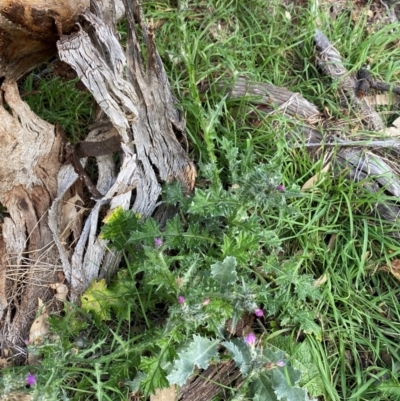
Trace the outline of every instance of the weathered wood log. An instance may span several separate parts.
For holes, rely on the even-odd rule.
[[[0,134],[2,150],[0,157],[0,203],[7,207],[8,215],[2,225],[3,234],[0,251],[0,339],[2,351],[8,349],[9,356],[23,344],[36,311],[38,298],[49,300],[52,296],[48,285],[57,281],[57,272],[62,271],[70,290],[71,300],[76,301],[94,278],[109,276],[119,263],[120,255],[110,252],[99,234],[102,216],[119,206],[149,215],[155,211],[161,190],[161,183],[179,179],[188,192],[193,188],[196,170],[176,137],[185,136],[185,120],[175,108],[168,81],[155,45],[152,27],[145,24],[138,1],[125,1],[128,23],[127,50],[125,54],[116,37],[114,23],[117,14],[114,0],[92,1],[90,9],[98,15],[78,7],[66,21],[46,8],[43,15],[50,18],[47,26],[52,29],[51,46],[43,45],[42,33],[27,25],[22,29],[18,24],[25,23],[23,18],[15,22],[6,21],[11,27],[3,36],[12,39],[15,32],[23,32],[26,38],[35,42],[37,57],[25,49],[20,53],[8,53],[0,41],[0,76],[5,78],[0,99],[4,98],[7,105],[0,104]],[[38,118],[20,98],[15,80],[51,54],[58,49],[60,58],[71,65],[97,101],[97,121],[92,127],[85,142],[71,151],[72,158],[65,159],[66,152],[62,136],[55,127]],[[74,203],[80,198],[78,184],[81,179],[95,195],[94,206],[83,221],[79,210],[88,206]],[[95,156],[98,169],[98,181],[92,184],[84,170],[87,156]],[[37,12],[29,4],[21,8],[28,17]],[[122,161],[120,166],[116,165],[110,152],[118,152]],[[14,15],[3,3],[0,16],[9,10],[8,16]],[[143,61],[141,41],[146,48],[147,60]],[[94,145],[92,155],[88,149],[89,141]],[[99,149],[104,143],[109,145],[107,151]],[[137,31],[142,31],[143,38],[138,37]],[[72,33],[66,35],[69,26]]]
[[[179,390],[178,401],[210,401],[218,395],[224,392],[223,386],[238,389],[243,384],[244,379],[239,369],[235,366],[235,362],[232,360],[228,360],[210,366],[205,370],[195,375]],[[222,399],[229,399],[231,394],[227,394],[227,397]]]
[[[185,122],[173,105],[174,101],[169,86],[161,61],[156,51],[152,29],[144,24],[138,3],[127,2],[126,7],[129,26],[128,30],[127,57],[110,29],[92,13],[86,12],[82,14],[82,25],[93,33],[95,41],[83,28],[67,37],[62,37],[58,45],[60,58],[71,65],[95,99],[118,133],[128,162],[123,165],[114,185],[103,192],[104,197],[99,199],[87,221],[91,221],[91,225],[84,229],[69,263],[62,241],[55,240],[61,252],[64,270],[70,283],[73,298],[77,297],[89,284],[106,266],[111,267],[116,265],[117,258],[110,262],[113,257],[106,249],[104,241],[97,237],[99,211],[105,204],[111,201],[111,209],[121,205],[127,209],[132,201],[132,189],[136,190],[136,196],[133,200],[133,209],[145,216],[152,214],[156,207],[161,190],[158,180],[166,182],[176,179],[182,182],[189,192],[194,186],[195,168],[177,139],[176,135],[185,135]],[[143,62],[140,46],[140,40],[136,32],[135,23],[141,27],[147,51],[147,64]],[[59,203],[57,208],[51,212],[55,218],[60,207]],[[52,222],[51,226],[56,234],[57,224]],[[129,70],[128,76],[124,75],[125,65]],[[134,140],[136,154],[133,153],[132,144]],[[69,181],[64,190],[73,182]],[[134,164],[136,169],[129,170]]]
[[[1,294],[0,316],[2,320],[1,334],[6,336],[1,338],[3,348],[7,344],[20,344],[23,339],[36,312],[38,298],[49,298],[50,292],[47,285],[56,281],[58,258],[54,250],[54,242],[47,222],[48,212],[57,190],[57,175],[61,165],[62,138],[55,127],[37,117],[20,98],[15,81],[6,80],[1,87],[2,95],[13,114],[0,105],[0,136],[1,140],[0,165],[0,203],[7,207],[8,215],[2,225],[3,244],[0,253],[3,257],[0,266],[2,281],[0,286]]]
[[[300,118],[306,123],[312,124],[318,122],[321,116],[320,112],[316,106],[305,99],[301,94],[292,92],[285,88],[277,87],[274,85],[266,83],[255,83],[250,81],[244,77],[239,77],[234,81],[234,85],[230,85],[225,81],[220,82],[217,87],[221,91],[233,99],[241,99],[245,98],[251,103],[264,106],[264,110],[269,110],[270,113],[279,111],[291,116]]]
[[[56,43],[61,33],[69,34],[74,28],[79,14],[89,7],[89,0],[0,0],[0,77],[5,76],[16,80],[42,63],[57,52]]]

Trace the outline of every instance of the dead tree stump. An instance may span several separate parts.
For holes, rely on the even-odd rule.
[[[3,356],[17,356],[37,311],[38,299],[49,301],[52,295],[49,285],[58,281],[65,281],[69,287],[71,300],[76,301],[94,278],[111,274],[118,264],[121,256],[107,250],[106,242],[98,236],[101,217],[116,208],[132,209],[146,216],[155,212],[161,191],[161,183],[179,180],[187,191],[192,191],[196,174],[195,167],[177,139],[185,136],[185,120],[176,109],[164,68],[156,49],[152,26],[145,25],[139,1],[125,1],[128,29],[127,52],[124,52],[115,35],[115,18],[121,11],[121,1],[93,0],[89,6],[89,0],[57,1],[0,0],[0,79],[2,83],[0,101],[0,134],[2,151],[0,157],[0,203],[7,208],[8,215],[4,220],[0,245],[0,337]],[[71,65],[97,102],[97,122],[88,131],[87,140],[77,146],[66,144],[60,129],[38,118],[20,98],[15,81],[57,52],[61,60]],[[83,221],[79,211],[77,185],[80,180],[91,194],[93,206]],[[88,155],[95,157],[99,173],[97,181],[92,183],[84,168]],[[119,152],[122,161],[120,165],[115,164],[112,152]],[[146,60],[142,56],[141,43],[146,47]],[[93,155],[87,149],[98,150]]]

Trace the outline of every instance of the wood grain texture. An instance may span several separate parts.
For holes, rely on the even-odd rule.
[[[7,105],[12,109],[12,114],[0,105],[0,136],[2,140],[2,152],[0,152],[0,169],[2,173],[0,180],[0,203],[7,207],[8,214],[2,226],[2,232],[4,241],[0,252],[3,256],[2,260],[3,282],[0,286],[2,303],[0,314],[3,318],[0,334],[1,344],[19,345],[29,329],[29,325],[36,313],[38,297],[48,301],[50,293],[46,285],[55,281],[57,258],[51,250],[52,244],[52,236],[47,225],[47,213],[57,189],[57,176],[61,163],[60,159],[62,143],[62,139],[53,126],[37,117],[20,98],[16,82],[7,80],[0,87]],[[4,299],[8,300],[4,306]]]
[[[0,78],[5,76],[0,95],[0,133],[2,148],[0,155],[0,202],[6,207],[9,214],[2,225],[3,240],[0,244],[1,267],[0,272],[0,338],[2,347],[19,349],[36,312],[38,298],[48,301],[52,295],[48,285],[57,282],[57,271],[61,270],[70,290],[70,300],[77,301],[93,279],[110,276],[120,263],[121,255],[108,249],[107,244],[99,235],[103,217],[118,207],[135,210],[145,216],[151,215],[159,202],[162,182],[180,180],[187,192],[193,188],[196,170],[177,138],[185,136],[185,121],[176,107],[161,60],[156,50],[152,28],[143,22],[139,1],[126,1],[129,30],[126,54],[115,36],[115,20],[123,7],[121,2],[101,0],[91,2],[91,12],[87,9],[88,3],[69,1],[68,18],[63,20],[63,12],[45,10],[44,17],[51,16],[48,26],[35,27],[28,24],[34,12],[29,1],[22,5],[19,20],[5,1],[0,1],[0,69]],[[15,80],[58,49],[60,59],[70,64],[97,102],[96,123],[90,128],[85,142],[72,150],[75,160],[65,159],[68,148],[63,137],[56,127],[38,118],[20,98]],[[80,207],[86,208],[84,222],[81,213],[79,222],[65,235],[65,207],[71,199],[77,199],[75,190],[85,184],[97,196]],[[98,176],[95,182],[88,181],[85,169],[88,157],[96,161]],[[18,54],[18,41],[28,43],[31,50],[23,48]],[[110,152],[118,152],[120,161],[117,166]],[[141,46],[146,46],[147,62],[143,61]],[[7,38],[19,40],[6,48]],[[51,29],[51,34],[44,40],[45,29]],[[142,39],[137,36],[137,31],[143,31]],[[57,4],[64,7],[61,0]]]
[[[56,43],[61,33],[69,34],[74,28],[79,14],[89,7],[89,0],[0,0],[0,77],[8,77],[16,80],[42,63],[57,52]]]
[[[199,372],[187,381],[184,386],[179,390],[178,401],[209,401],[218,395],[227,392],[226,396],[223,395],[221,399],[230,399],[231,393],[222,387],[231,387],[237,389],[242,385],[244,379],[239,370],[235,365],[234,360],[227,360],[210,366],[205,371]]]

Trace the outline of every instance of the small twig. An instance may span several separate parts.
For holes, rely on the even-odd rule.
[[[98,200],[103,198],[103,194],[100,193],[92,182],[90,178],[84,169],[80,162],[80,160],[75,148],[71,145],[67,143],[66,150],[67,153],[66,158],[67,162],[71,163],[75,171],[79,176],[81,180],[85,182],[86,186],[91,194],[93,199]]]
[[[323,142],[313,143],[297,144],[291,147],[293,148],[308,147],[332,146],[347,147],[400,147],[400,140],[388,140],[374,141],[370,140],[350,141],[342,141],[336,140],[333,142]]]
[[[121,140],[118,135],[114,135],[102,141],[84,141],[80,142],[74,146],[75,152],[79,159],[87,157],[95,157],[110,154],[117,152],[121,149]]]
[[[394,93],[400,95],[400,87],[385,83],[386,82],[375,81],[371,80],[371,88],[375,89],[376,90],[393,92]]]

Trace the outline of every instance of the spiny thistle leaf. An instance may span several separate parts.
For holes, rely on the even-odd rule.
[[[161,367],[161,359],[157,357],[143,357],[140,364],[140,368],[146,375],[144,379],[142,380],[141,385],[144,391],[145,395],[150,395],[148,394],[154,393],[157,388],[161,388],[168,387],[168,382],[166,377],[166,373]]]
[[[276,367],[268,371],[268,380],[276,396],[277,400],[304,401],[310,401],[306,390],[298,386],[301,376],[301,372],[288,364],[284,367]],[[263,351],[263,356],[273,363],[283,359],[285,355],[283,351],[277,351],[275,352],[268,348]]]
[[[108,288],[110,296],[108,302],[118,318],[129,320],[130,316],[132,301],[136,294],[135,292],[136,288],[136,281],[132,279],[127,269],[122,269],[117,273],[117,277],[112,282]]]
[[[385,397],[387,397],[384,399],[389,399],[395,401],[399,401],[400,399],[400,384],[398,380],[394,379],[389,379],[391,380],[382,381],[377,388],[382,394],[382,400],[384,396]]]
[[[179,248],[184,243],[183,234],[183,230],[181,222],[179,216],[175,216],[174,218],[168,220],[166,226],[165,234],[167,237],[168,241],[168,245],[173,248]]]
[[[125,247],[129,239],[129,235],[131,231],[137,230],[141,217],[141,216],[130,211],[125,211],[122,207],[118,207],[112,211],[109,215],[104,218],[105,225],[102,227],[102,231],[100,237],[103,239],[112,241],[113,245],[116,249],[121,250]]]
[[[303,311],[299,310],[297,314],[295,319],[292,320],[296,323],[299,323],[302,330],[306,333],[315,335],[315,336],[318,341],[322,341],[322,330],[320,326],[314,321],[315,317],[312,313],[312,312],[307,311]]]
[[[140,222],[136,230],[132,229],[131,234],[129,239],[129,243],[135,244],[141,244],[153,247],[154,245],[154,239],[161,236],[161,231],[160,233],[159,224],[155,220],[151,218],[147,218],[146,220]]]
[[[118,318],[121,319],[129,320],[131,311],[130,305],[129,301],[133,299],[136,294],[135,289],[136,283],[130,276],[127,270],[123,269],[118,272],[109,287],[108,288],[105,279],[97,281],[93,281],[86,291],[81,297],[82,307],[85,311],[93,313],[97,321],[110,320],[110,309],[112,308]]]
[[[270,379],[265,375],[261,375],[254,379],[250,385],[249,389],[252,395],[252,401],[279,401],[275,394],[272,387]]]
[[[146,378],[146,374],[143,372],[139,371],[136,375],[133,380],[125,380],[124,385],[128,386],[130,391],[134,393],[135,392],[139,391],[141,382]]]
[[[313,361],[312,357],[313,351],[309,343],[305,341],[298,344],[294,344],[289,336],[278,336],[268,340],[268,344],[272,345],[277,348],[291,354],[291,362],[294,367],[302,372],[302,376],[299,384],[306,389],[311,397],[323,396],[325,392],[325,389],[323,381],[319,373],[317,365]]]
[[[272,378],[266,374],[262,374],[258,377],[254,379],[249,388],[253,398],[253,401],[281,401],[279,400],[288,401],[311,401],[308,396],[305,390],[299,387],[292,387],[287,384],[285,374],[282,368],[277,368],[272,370]]]
[[[244,341],[237,339],[232,339],[231,341],[227,341],[222,343],[222,344],[231,354],[237,366],[242,374],[246,375],[251,367],[251,356],[250,352],[249,347]]]
[[[217,347],[219,343],[219,340],[211,340],[194,334],[193,340],[188,346],[186,350],[178,354],[179,358],[174,361],[174,367],[171,373],[167,377],[170,384],[177,384],[181,387],[193,372],[196,365],[199,369],[206,369],[209,365],[210,360],[214,358],[217,359],[218,355]]]
[[[237,207],[237,203],[232,199],[233,195],[221,188],[211,188],[207,190],[196,189],[192,202],[188,210],[188,214],[196,214],[207,217],[224,217],[230,215]]]
[[[224,259],[224,262],[217,262],[211,266],[211,273],[215,280],[222,286],[227,286],[236,282],[237,281],[236,264],[236,258],[229,256]]]
[[[182,185],[179,181],[174,181],[174,182],[166,184],[163,189],[163,202],[166,204],[175,206],[179,204],[181,205],[180,208],[182,210],[186,208],[186,204],[190,201],[190,197],[184,194],[184,191]],[[182,204],[185,205],[184,207],[182,207]]]
[[[300,343],[295,353],[296,361],[295,359],[296,367],[300,369],[303,375],[301,379],[300,385],[305,388],[312,397],[324,396],[325,390],[324,383],[319,373],[318,367],[314,363],[312,358],[313,352],[308,342],[305,341]]]
[[[273,387],[278,400],[304,401],[311,401],[305,389],[295,386],[292,387],[287,381],[285,373],[284,368],[277,368],[272,370],[271,381],[272,387]],[[288,366],[287,370],[294,369]],[[298,376],[300,377],[300,373]]]

